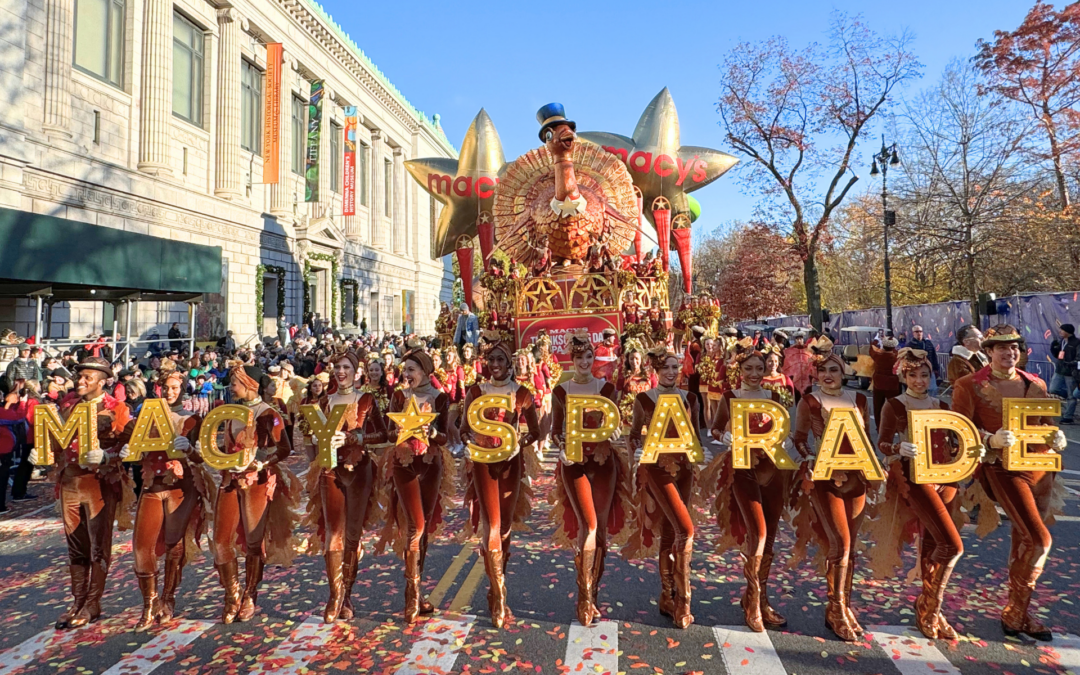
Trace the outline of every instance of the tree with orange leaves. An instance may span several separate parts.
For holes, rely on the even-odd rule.
[[[716,293],[726,320],[753,320],[794,312],[797,307],[792,285],[798,275],[798,261],[786,240],[762,224],[752,224],[734,232],[731,263],[718,270]]]
[[[989,78],[988,89],[1006,98],[1023,104],[1045,133],[1049,148],[1046,154],[1053,166],[1061,209],[1068,210],[1071,200],[1066,180],[1065,160],[1080,146],[1080,64],[1080,2],[1073,2],[1057,12],[1053,6],[1039,0],[1015,31],[995,31],[993,41],[978,41],[979,51],[975,58],[976,66]]]

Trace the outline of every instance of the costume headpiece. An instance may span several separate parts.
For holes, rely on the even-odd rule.
[[[491,330],[486,330],[482,332],[481,355],[485,360],[489,359],[494,352],[501,352],[507,360],[508,364],[512,364],[513,358],[513,345],[510,341],[506,340],[504,335],[501,331]]]
[[[679,356],[668,349],[666,345],[661,344],[654,347],[648,351],[647,355],[654,370],[659,370],[664,364],[669,357],[679,358]]]
[[[580,355],[585,353],[586,351],[595,353],[595,349],[587,332],[585,331],[580,331],[571,336],[569,344],[569,353],[573,359]]]
[[[842,358],[833,352],[834,342],[828,337],[823,335],[813,340],[809,345],[812,355],[811,359],[816,369],[823,369],[829,361],[837,363],[843,371],[845,365]]]
[[[623,345],[623,352],[625,357],[634,352],[644,354],[647,352],[639,339],[635,337],[636,338],[628,338]]]
[[[429,376],[434,372],[434,364],[432,358],[427,353],[420,349],[415,349],[406,353],[403,357],[403,361],[411,360],[420,366],[424,373]]]
[[[261,395],[263,391],[264,380],[268,379],[261,369],[255,366],[247,365],[236,365],[231,368],[229,372],[230,381],[237,381],[250,390],[256,391]]]
[[[74,366],[75,373],[77,373],[83,370],[93,370],[101,373],[111,378],[114,374],[109,361],[100,357],[89,356],[83,359],[78,365]]]
[[[987,331],[981,344],[982,349],[987,349],[991,348],[996,344],[1018,343],[1023,341],[1023,338],[1014,326],[1007,324],[1000,324],[991,328]]]
[[[928,353],[924,350],[905,347],[898,352],[897,357],[897,372],[903,377],[909,372],[914,371],[923,366],[927,367],[932,372],[932,366],[928,358]]]

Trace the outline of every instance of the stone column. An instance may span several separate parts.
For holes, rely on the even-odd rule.
[[[170,155],[170,132],[172,111],[173,53],[173,12],[171,0],[146,0],[145,5],[141,97],[140,140],[138,169],[152,175],[171,176]]]
[[[244,194],[244,169],[241,158],[240,135],[241,126],[240,83],[241,52],[240,45],[241,33],[247,28],[246,21],[235,8],[217,9],[219,36],[217,98],[215,183],[215,195],[229,199],[236,199]]]
[[[69,0],[46,0],[45,5],[46,18],[44,92],[44,116],[43,129],[48,135],[69,138],[73,135],[70,130],[71,116],[71,81],[73,38],[73,3]]]
[[[371,183],[370,204],[369,211],[371,218],[372,235],[371,240],[374,247],[384,250],[388,248],[388,232],[385,222],[384,172],[383,165],[382,149],[384,137],[382,131],[374,128],[371,133],[370,159]]]
[[[278,182],[271,185],[271,213],[279,222],[291,224],[294,222],[293,202],[295,195],[294,175],[291,170],[292,154],[292,93],[291,82],[296,63],[286,51],[282,57],[281,88],[281,107],[279,137]]]
[[[395,254],[402,255],[406,254],[408,241],[407,226],[407,196],[404,187],[404,154],[401,146],[393,149],[393,166],[392,175],[394,184],[393,201],[393,215],[394,243],[393,250]]]

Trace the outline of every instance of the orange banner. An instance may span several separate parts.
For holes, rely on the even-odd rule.
[[[283,54],[283,45],[279,43],[267,43],[266,48],[266,60],[264,106],[264,124],[262,150],[263,164],[263,184],[278,184],[279,172],[281,114],[281,93]]]

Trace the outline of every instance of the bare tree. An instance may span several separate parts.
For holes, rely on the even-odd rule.
[[[859,20],[838,12],[833,15],[828,48],[812,44],[801,50],[793,50],[782,37],[756,44],[743,43],[734,48],[721,63],[721,92],[718,107],[729,143],[750,161],[739,164],[743,184],[764,197],[762,220],[781,224],[801,261],[808,310],[814,327],[821,328],[822,314],[817,257],[831,218],[858,179],[851,167],[857,145],[871,120],[888,109],[894,90],[920,75],[922,66],[909,48],[912,38],[907,32],[886,38],[877,34]]]

